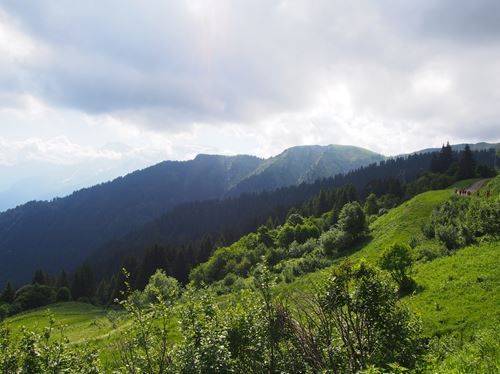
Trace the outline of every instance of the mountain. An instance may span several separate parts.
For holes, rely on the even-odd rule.
[[[59,271],[63,268],[70,269],[84,259],[88,253],[116,236],[120,236],[171,209],[179,203],[220,197],[227,189],[256,168],[263,160],[252,156],[236,156],[232,157],[200,155],[193,160],[184,162],[167,161],[96,186],[80,190],[64,198],[60,198],[49,201],[34,201],[0,213],[0,284],[8,279],[16,283],[28,280],[35,269],[39,267],[52,271]]]
[[[474,151],[483,151],[491,149],[500,150],[500,143],[495,143],[479,142],[481,143],[469,144],[471,150]],[[467,144],[466,143],[463,143],[459,144],[455,144],[451,145],[452,150],[458,152],[463,150]],[[412,152],[417,154],[435,152],[440,150],[440,148],[427,148],[414,152]]]
[[[63,269],[71,270],[91,253],[113,239],[123,236],[165,213],[181,203],[235,196],[241,193],[275,189],[337,174],[382,159],[382,156],[361,148],[345,146],[305,146],[292,148],[275,157],[265,160],[252,156],[241,155],[237,156],[199,155],[194,159],[187,161],[166,161],[99,185],[77,191],[67,197],[46,201],[34,201],[0,213],[0,285],[7,280],[18,283],[27,281],[38,267],[54,273]]]
[[[365,165],[383,160],[384,156],[362,148],[342,145],[330,145],[326,146],[300,146],[289,148],[277,156],[264,160],[255,171],[232,188],[230,192],[231,195],[238,195],[243,192],[251,192],[271,190],[281,187],[303,183],[310,183],[316,180],[329,177],[352,170]]]

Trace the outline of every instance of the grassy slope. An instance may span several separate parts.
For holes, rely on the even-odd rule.
[[[405,302],[422,318],[425,335],[437,335],[456,330],[469,334],[473,333],[475,329],[494,325],[500,318],[499,308],[500,302],[500,252],[500,241],[463,248],[450,256],[440,258],[433,261],[417,264],[413,270],[413,276],[423,290],[413,296],[405,298]],[[370,227],[372,239],[368,242],[361,244],[359,249],[348,257],[354,262],[365,260],[374,264],[383,250],[392,243],[397,242],[407,243],[412,236],[420,234],[420,228],[432,211],[434,207],[451,197],[453,189],[467,186],[477,180],[462,181],[446,190],[430,191],[417,196],[377,219]],[[287,285],[281,285],[278,290],[283,294],[292,293],[296,290],[306,291],[311,288],[311,284],[317,282],[328,273],[329,268],[302,277]],[[500,176],[486,185],[494,191],[500,190]]]
[[[423,287],[422,291],[413,296],[405,298],[405,302],[422,317],[425,333],[430,336],[456,330],[468,333],[477,328],[492,326],[499,317],[498,305],[500,305],[500,273],[496,270],[500,267],[499,242],[466,247],[453,255],[429,262],[416,264],[413,275],[419,285]],[[365,259],[370,262],[375,262],[383,249],[394,242],[407,242],[412,236],[420,234],[420,227],[430,214],[433,207],[452,196],[453,185],[451,189],[427,192],[417,196],[377,219],[371,226],[371,240],[360,244],[349,257],[355,262]],[[78,342],[84,339],[96,340],[99,345],[103,347],[102,354],[104,359],[110,355],[110,344],[120,332],[120,328],[113,330],[104,310],[87,304],[76,303],[52,304],[50,308],[57,321],[67,325],[66,332],[71,342]],[[8,323],[15,329],[23,325],[29,328],[46,326],[46,307],[7,319]],[[309,290],[312,282],[316,282],[328,273],[328,268],[302,277],[290,284],[280,284],[277,289],[281,295],[298,290]],[[498,177],[487,185],[494,191],[500,184]],[[461,182],[460,186],[468,186],[473,181]],[[225,295],[221,300],[231,296]]]
[[[126,324],[122,321],[118,322],[118,327],[114,328],[107,316],[108,310],[85,303],[73,302],[52,304],[48,307],[43,307],[11,317],[6,320],[7,325],[11,327],[14,332],[19,332],[23,326],[29,330],[40,331],[48,325],[48,310],[54,316],[57,326],[63,326],[65,336],[69,339],[70,342],[76,344],[89,341],[96,343],[100,349],[101,358],[105,363],[112,353],[113,345],[121,330]],[[53,335],[57,338],[58,334]]]
[[[371,239],[367,242],[361,244],[349,257],[352,261],[356,262],[364,259],[370,262],[375,262],[382,250],[391,244],[397,242],[402,242],[406,243],[412,236],[420,234],[420,228],[432,211],[433,207],[449,198],[452,194],[452,189],[432,191],[421,194],[404,203],[386,214],[380,217],[370,225]],[[287,285],[283,285],[280,287],[284,292],[296,289],[305,290],[309,288],[311,283],[317,281],[326,274],[328,273],[328,269],[306,275]],[[343,261],[342,257],[338,262]]]
[[[496,321],[500,321],[500,274],[498,270],[500,266],[500,242],[488,243],[467,247],[450,256],[442,257],[430,262],[418,264],[414,270],[414,277],[418,284],[425,289],[406,300],[412,310],[416,312],[422,317],[424,332],[433,335],[440,335],[452,331],[461,331],[468,335],[474,333],[476,329],[492,326]]]

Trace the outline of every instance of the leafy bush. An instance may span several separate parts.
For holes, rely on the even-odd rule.
[[[334,227],[329,230],[321,235],[320,240],[320,244],[323,251],[326,255],[333,256],[347,248],[351,243],[351,237],[344,231]]]
[[[42,333],[33,332],[22,329],[20,336],[11,334],[10,330],[5,326],[0,325],[0,372],[5,373],[55,373],[70,372],[86,374],[97,374],[103,372],[101,364],[98,358],[97,352],[88,345],[71,346],[68,342],[61,328],[56,328],[53,317],[49,315],[49,323]],[[54,334],[57,329],[58,334]]]
[[[317,240],[314,238],[310,238],[310,239],[306,241],[307,242],[301,244],[295,241],[293,242],[292,243],[288,249],[287,256],[289,258],[299,258],[303,256],[308,253],[312,252],[317,246]]]
[[[149,281],[145,288],[143,292],[144,302],[147,303],[156,303],[158,300],[158,294],[163,300],[170,299],[174,299],[178,297],[180,293],[180,286],[178,281],[174,278],[166,275],[165,270],[158,269],[149,279]]]
[[[467,198],[455,196],[434,209],[428,222],[422,226],[422,231],[425,236],[430,239],[435,238],[445,245],[448,250],[455,250],[469,244],[476,242],[479,238],[491,236],[496,237],[500,231],[500,200],[482,199],[477,197]]]
[[[427,372],[444,373],[497,373],[500,368],[500,364],[498,359],[500,356],[500,330],[497,323],[492,329],[484,330],[478,332],[468,339],[464,340],[463,335],[455,334],[444,337],[433,339],[430,344],[430,348],[428,364],[423,367]]]
[[[435,241],[428,241],[418,245],[414,248],[416,260],[421,261],[429,261],[446,255],[446,248],[443,247],[443,245]]]
[[[71,293],[68,287],[62,287],[60,288],[59,288],[56,294],[56,301],[59,302],[66,302],[71,300]]]
[[[443,243],[448,250],[452,250],[460,248],[466,245],[466,241],[462,234],[459,226],[450,224],[443,224],[435,226],[435,230],[435,235],[436,239]]]
[[[367,232],[368,228],[364,212],[362,208],[358,202],[352,202],[344,205],[340,213],[338,223],[338,228],[343,231],[355,238],[363,236]]]
[[[406,188],[408,196],[414,196],[421,193],[431,190],[443,189],[451,185],[454,181],[452,177],[444,174],[436,173],[427,173],[420,177],[416,180],[407,184]]]
[[[31,285],[26,285],[18,289],[15,294],[14,303],[21,306],[22,310],[26,310],[50,304],[55,302],[55,292],[51,287],[37,284],[33,284]]]

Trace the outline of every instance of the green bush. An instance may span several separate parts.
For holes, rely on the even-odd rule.
[[[430,261],[437,258],[441,257],[447,254],[446,248],[443,247],[443,245],[435,241],[428,241],[418,245],[414,248],[416,260],[423,261]]]
[[[443,243],[448,250],[452,250],[460,248],[466,245],[466,241],[462,234],[460,229],[457,225],[449,224],[441,224],[436,226],[434,230],[436,239]]]
[[[352,241],[350,236],[344,231],[334,227],[329,230],[321,235],[320,240],[320,245],[324,253],[329,256],[333,256],[344,250],[349,247]]]
[[[15,294],[14,303],[20,305],[23,310],[31,309],[42,306],[50,304],[55,302],[55,293],[52,287],[36,284],[31,285],[26,285],[17,290]]]
[[[395,243],[384,251],[379,261],[381,268],[388,271],[392,277],[398,284],[400,288],[400,291],[408,290],[408,286],[412,283],[409,278],[409,273],[414,262],[414,257],[411,248],[407,245]]]
[[[52,316],[49,316],[49,323],[42,333],[34,332],[23,329],[20,334],[14,334],[5,326],[0,325],[0,373],[69,373],[96,374],[104,372],[95,350],[86,345],[81,344],[77,346],[70,345],[64,335],[62,328],[57,327]]]
[[[178,281],[174,278],[166,275],[165,271],[159,268],[149,279],[148,283],[145,288],[143,292],[144,304],[152,303],[156,303],[159,296],[166,300],[172,300],[177,298],[180,294],[180,286]]]
[[[338,222],[337,227],[341,230],[352,236],[354,239],[363,236],[367,232],[368,228],[364,211],[358,202],[352,202],[344,205],[340,213]]]
[[[60,288],[59,288],[56,294],[56,301],[59,302],[67,302],[71,300],[72,299],[71,294],[71,293],[68,287],[62,287]]]
[[[312,252],[317,246],[317,239],[313,238],[308,239],[305,243],[301,244],[295,241],[289,246],[287,254],[287,258],[299,258],[303,256],[308,253]]]

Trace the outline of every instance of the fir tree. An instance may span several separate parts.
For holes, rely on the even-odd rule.
[[[35,271],[32,281],[32,284],[46,285],[47,283],[47,278],[45,273],[40,269],[39,269]]]
[[[6,286],[5,287],[0,296],[0,301],[7,303],[11,303],[14,301],[15,293],[15,292],[10,282],[7,282]]]
[[[476,166],[474,158],[470,149],[469,145],[467,144],[462,152],[458,167],[457,176],[458,179],[463,179],[472,178],[476,176],[475,172]]]

